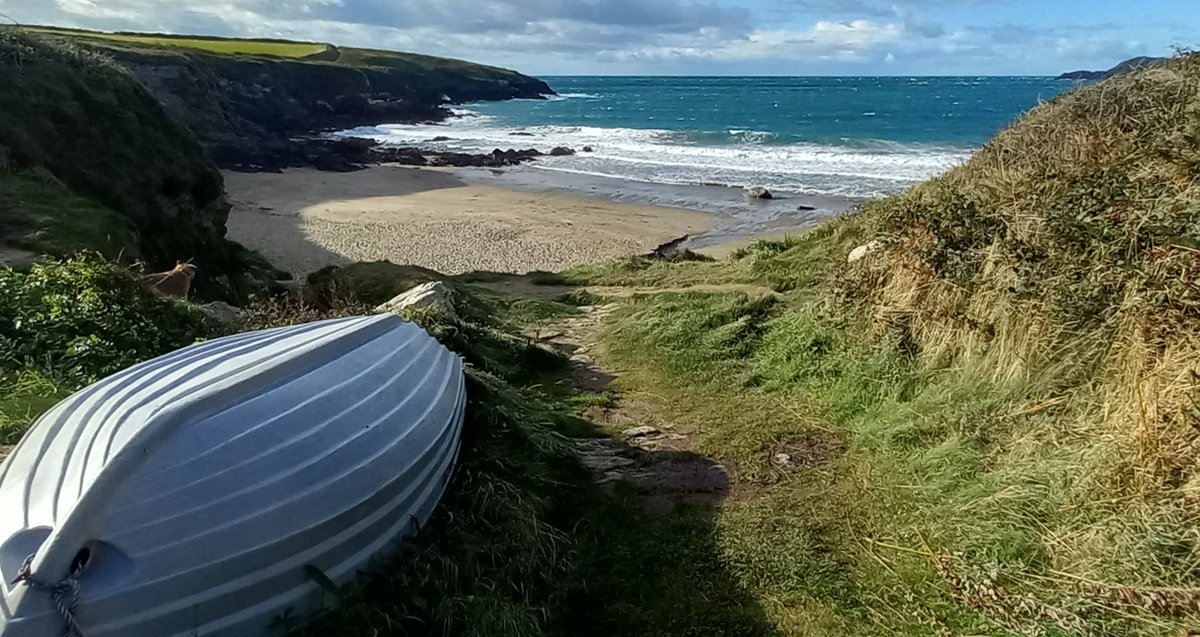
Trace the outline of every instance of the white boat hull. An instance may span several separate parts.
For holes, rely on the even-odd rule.
[[[427,520],[443,493],[457,457],[466,399],[461,361],[420,329],[390,314],[325,322],[233,336],[185,348],[104,379],[66,399],[38,420],[0,468],[0,637],[58,637],[66,622],[49,591],[15,580],[29,555],[31,579],[47,587],[66,581],[80,562],[78,606],[72,614],[87,637],[194,635],[199,636],[280,634],[278,618],[319,609],[323,596],[309,566],[340,584]]]

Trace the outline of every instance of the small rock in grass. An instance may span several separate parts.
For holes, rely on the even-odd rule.
[[[874,240],[857,247],[851,251],[847,258],[847,263],[854,263],[864,258],[870,254],[878,250],[884,245],[879,240]]]
[[[454,292],[446,283],[439,281],[434,281],[413,288],[393,298],[375,309],[376,313],[400,313],[403,309],[429,307],[434,309],[438,316],[446,320],[457,321],[458,319],[453,300]]]
[[[198,306],[198,310],[211,320],[215,322],[226,326],[235,324],[240,320],[242,313],[240,309],[220,301],[215,301],[210,303]]]

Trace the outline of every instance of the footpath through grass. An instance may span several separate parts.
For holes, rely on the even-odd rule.
[[[983,351],[974,359],[925,360],[901,330],[873,331],[866,317],[830,303],[819,288],[799,285],[779,297],[673,291],[622,299],[603,330],[605,365],[620,370],[616,390],[650,397],[661,418],[689,423],[701,432],[697,451],[732,467],[737,483],[709,529],[717,571],[731,578],[772,629],[785,635],[1173,635],[1197,625],[1197,520],[1195,507],[1115,491],[1105,481],[1110,469],[1128,461],[1119,445],[1087,431],[1104,407],[1093,383],[1072,384],[1071,360],[1057,360],[1038,373],[1018,377],[1004,372],[1003,352]],[[787,288],[798,280],[777,278],[775,271],[834,273],[865,232],[863,219],[849,219],[786,242],[759,245],[724,264],[726,271],[749,272]],[[629,262],[567,273],[566,278],[670,287],[692,283],[713,264]],[[677,603],[677,614],[702,612]]]

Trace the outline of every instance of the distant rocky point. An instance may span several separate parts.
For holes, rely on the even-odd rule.
[[[1141,56],[1124,61],[1105,71],[1075,71],[1062,74],[1057,79],[1074,80],[1103,80],[1114,76],[1163,65],[1170,58]]]

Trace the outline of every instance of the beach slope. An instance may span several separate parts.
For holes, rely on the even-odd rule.
[[[263,252],[276,266],[300,275],[333,264],[386,259],[396,263],[418,265],[449,274],[478,270],[522,273],[537,270],[555,271],[580,264],[647,252],[670,239],[707,230],[714,221],[710,214],[679,209],[625,204],[569,195],[519,192],[494,186],[466,184],[448,170],[382,166],[351,173],[327,173],[300,168],[279,174],[226,172],[225,179],[233,207],[228,224],[230,237]]]

